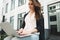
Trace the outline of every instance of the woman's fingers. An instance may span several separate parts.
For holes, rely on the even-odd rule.
[[[18,31],[16,31],[19,36],[20,34],[20,32]]]
[[[23,32],[19,34],[24,35],[29,34],[29,32],[25,31],[23,31]]]

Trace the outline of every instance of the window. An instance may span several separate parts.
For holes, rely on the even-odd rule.
[[[52,10],[52,8],[51,6],[49,10]]]
[[[56,8],[55,4],[54,6],[49,7],[49,10],[52,10]]]
[[[21,0],[21,2],[22,5],[25,4],[26,0],[22,0],[24,1]]]
[[[6,4],[5,13],[9,12],[8,11],[8,3]]]
[[[11,0],[11,9],[12,11],[15,7],[15,0]]]
[[[21,29],[19,28],[22,27],[23,19],[23,17],[26,12],[24,12],[19,14],[18,13],[18,18],[17,25],[17,29]]]
[[[18,15],[18,30],[22,25],[22,19],[23,21],[22,13],[21,13],[19,14]]]
[[[57,8],[55,7],[57,6],[53,6],[53,9]]]
[[[22,13],[17,15],[19,16],[17,17],[22,18]]]
[[[5,22],[5,16],[3,15],[2,23],[3,22]]]
[[[21,4],[21,0],[18,0],[18,6],[22,5]]]
[[[14,17],[12,17],[14,16],[10,17],[10,22],[13,27],[14,25]]]
[[[26,2],[26,0],[18,0],[18,6],[24,5]]]
[[[51,32],[52,34],[56,34],[57,30],[57,25],[50,25],[51,27]]]
[[[55,5],[50,7],[49,8],[49,12],[52,12],[50,13],[56,12],[56,6]]]
[[[55,14],[54,16],[50,16],[50,21],[56,21],[57,19]]]
[[[60,4],[59,2],[59,6],[60,8]]]

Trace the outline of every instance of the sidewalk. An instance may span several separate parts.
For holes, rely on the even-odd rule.
[[[60,36],[52,35],[51,35],[48,40],[60,40]]]

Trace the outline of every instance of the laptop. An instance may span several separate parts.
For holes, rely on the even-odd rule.
[[[33,35],[33,34],[22,35],[22,36],[17,34],[16,32],[17,31],[13,29],[13,25],[12,27],[11,24],[8,22],[3,22],[1,23],[0,24],[1,28],[5,31],[7,35],[19,37],[27,37]],[[34,33],[38,35],[41,33]]]

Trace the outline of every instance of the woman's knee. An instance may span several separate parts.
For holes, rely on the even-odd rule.
[[[20,40],[20,38],[19,37],[15,37],[10,40]]]
[[[12,36],[7,36],[9,37],[4,38],[4,40],[11,40],[12,38]]]
[[[39,40],[39,35],[32,35],[31,38],[33,40]]]

